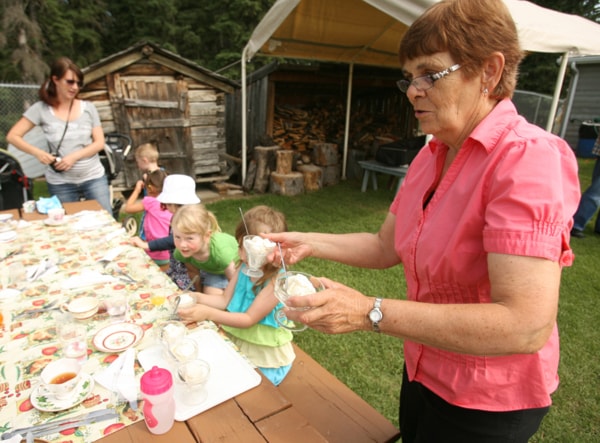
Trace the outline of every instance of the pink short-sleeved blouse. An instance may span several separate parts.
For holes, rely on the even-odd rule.
[[[434,138],[416,157],[390,209],[396,216],[395,247],[404,266],[409,300],[437,303],[490,303],[490,286],[486,255],[490,252],[544,258],[569,266],[574,258],[568,243],[572,217],[578,205],[580,194],[575,155],[565,141],[527,122],[519,116],[511,100],[504,100],[482,121],[465,142],[424,210],[424,203],[442,169],[447,147]],[[558,385],[559,340],[556,326],[545,346],[536,354],[485,357],[457,354],[405,340],[405,357],[409,378],[420,382],[450,403],[463,407],[493,411],[503,411],[548,406],[551,402],[550,395]]]

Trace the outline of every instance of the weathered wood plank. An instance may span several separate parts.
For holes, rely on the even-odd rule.
[[[296,410],[305,417],[308,421],[313,426],[332,443],[346,443],[395,442],[400,436],[399,430],[388,420],[370,405],[298,347],[294,345],[296,358],[288,375],[279,386],[284,396],[290,400]]]

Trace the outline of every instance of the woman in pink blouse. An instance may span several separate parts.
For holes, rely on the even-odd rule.
[[[409,28],[398,51],[405,79],[398,82],[399,88],[407,94],[423,132],[434,136],[415,158],[379,232],[346,234],[286,233],[265,235],[271,240],[281,242],[287,262],[293,264],[308,256],[332,260],[359,267],[386,268],[402,263],[407,283],[406,300],[369,297],[340,283],[325,279],[327,291],[291,299],[289,305],[312,307],[306,311],[286,311],[287,316],[328,334],[370,330],[404,339],[405,368],[400,400],[400,425],[403,442],[526,442],[537,430],[550,405],[558,380],[559,343],[556,323],[561,269],[574,261],[568,238],[580,194],[575,156],[565,141],[524,120],[510,100],[516,84],[518,66],[522,57],[515,25],[503,2],[496,0],[448,0],[435,4]]]

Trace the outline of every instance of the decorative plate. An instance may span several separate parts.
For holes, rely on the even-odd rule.
[[[48,218],[46,219],[44,219],[44,224],[50,226],[59,226],[68,223],[68,219],[64,218],[61,220],[55,220]]]
[[[82,373],[80,382],[79,383],[70,397],[63,399],[58,399],[46,389],[42,383],[38,384],[32,391],[30,398],[31,403],[33,407],[41,411],[48,412],[55,412],[65,410],[73,407],[79,404],[87,398],[92,391],[94,386],[94,382],[91,375]]]
[[[136,345],[144,336],[144,331],[142,327],[134,323],[123,322],[109,325],[97,332],[92,341],[95,347],[100,351],[109,353],[120,352],[125,350],[132,346]]]
[[[14,231],[8,231],[0,233],[0,242],[9,242],[15,240],[17,237],[17,233]]]

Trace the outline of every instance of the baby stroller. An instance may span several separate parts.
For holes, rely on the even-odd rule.
[[[132,142],[131,138],[127,135],[115,133],[109,133],[105,135],[105,145],[104,150],[99,153],[100,159],[105,169],[109,184],[114,180],[125,167],[125,160],[131,149]],[[117,199],[111,198],[112,202],[112,207],[113,217],[118,220],[121,207],[124,203],[122,199]],[[111,187],[111,195],[112,193],[112,185]]]
[[[19,209],[25,201],[33,199],[33,181],[25,175],[23,170],[17,158],[4,149],[0,149],[0,210],[15,209]]]

